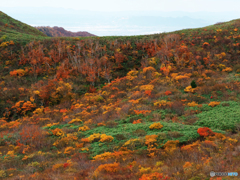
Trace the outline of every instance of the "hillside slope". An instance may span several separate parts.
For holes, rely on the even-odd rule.
[[[42,39],[47,36],[43,33],[31,26],[21,22],[17,20],[12,18],[6,14],[1,11],[0,12],[0,40],[10,40],[36,39],[38,36],[41,40]]]
[[[37,29],[45,34],[50,37],[78,37],[80,36],[85,37],[90,36],[88,37],[92,36],[96,36],[85,31],[75,32],[68,31],[61,27],[53,26],[55,27],[46,27],[42,26],[40,27],[36,27],[36,29]]]
[[[213,180],[221,178],[210,178],[209,173],[213,171],[218,172],[240,172],[240,110],[240,19],[224,23],[196,29],[187,29],[169,33],[156,34],[147,36],[113,37],[47,38],[41,41],[32,41],[25,45],[20,46],[14,41],[7,43],[3,39],[0,46],[0,178],[15,179],[73,179],[140,180],[152,179],[169,180],[192,180],[196,179]],[[222,179],[234,179],[234,177],[223,177]]]

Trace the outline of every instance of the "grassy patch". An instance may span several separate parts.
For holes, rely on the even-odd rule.
[[[92,157],[93,156],[109,151],[112,152],[120,148],[126,142],[131,139],[139,139],[133,143],[129,149],[136,150],[144,146],[148,147],[144,144],[145,140],[145,135],[154,135],[154,134],[158,135],[157,142],[159,148],[163,147],[166,142],[170,140],[179,140],[180,143],[183,144],[188,142],[197,140],[200,137],[197,131],[200,126],[185,125],[177,123],[160,122],[163,126],[163,128],[159,130],[155,129],[156,130],[150,130],[149,127],[154,122],[150,122],[135,124],[129,123],[121,124],[114,128],[108,128],[104,126],[97,127],[88,131],[82,132],[82,137],[88,137],[95,133],[106,134],[114,137],[114,140],[111,142],[105,142],[103,143],[99,142],[95,142],[91,143],[91,145],[89,149]],[[223,133],[225,132],[215,129],[213,129],[214,132]]]
[[[240,106],[238,102],[230,101],[224,101],[226,102],[221,102],[221,104],[215,107],[210,107],[207,105],[203,105],[203,107],[199,109],[204,112],[201,113],[196,115],[199,119],[194,124],[194,125],[203,126],[215,129],[224,130],[229,130],[235,131],[236,129],[236,124],[239,123],[240,123],[240,117],[239,119],[240,113],[239,109],[240,107]],[[228,106],[225,105],[229,104],[228,105]]]

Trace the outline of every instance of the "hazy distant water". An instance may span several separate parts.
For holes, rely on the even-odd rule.
[[[164,32],[170,32],[183,29],[190,28],[194,28],[201,27],[203,26],[186,26],[188,27],[180,26],[175,26],[167,27],[163,25],[161,26],[148,26],[126,25],[128,26],[120,25],[89,25],[73,26],[65,25],[61,24],[63,25],[57,25],[69,31],[75,32],[82,31],[86,31],[92,34],[99,36],[130,36],[139,35],[158,34]],[[32,26],[45,26],[42,24],[29,24]],[[49,25],[48,26],[52,27],[55,25]]]
[[[107,25],[95,25],[91,26],[75,27],[65,27],[65,29],[74,32],[81,31],[85,31],[89,32],[98,36],[114,36],[114,35],[118,36],[127,35],[127,36],[134,35],[139,35],[154,34],[163,32],[163,28],[159,27],[153,27],[155,26],[150,27],[142,26],[125,26]]]
[[[154,26],[126,26],[108,25],[88,25],[84,26],[60,26],[62,27],[66,30],[74,32],[82,31],[86,31],[92,34],[99,36],[130,36],[139,35],[158,34],[164,32],[170,32],[183,29],[186,29],[186,27],[177,26],[175,27]],[[29,24],[32,26],[40,26],[42,25],[33,24]],[[53,25],[49,25],[50,27],[55,26]],[[196,27],[190,27],[193,28],[198,28]]]

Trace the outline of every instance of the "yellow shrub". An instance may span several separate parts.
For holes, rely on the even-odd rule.
[[[172,104],[172,102],[168,102],[165,100],[161,100],[156,102],[155,101],[154,106],[161,107],[171,106]]]
[[[179,81],[177,80],[185,79],[189,79],[189,76],[183,75],[178,75],[180,76],[176,76],[175,79],[175,80]]]
[[[157,78],[163,75],[161,74],[163,73],[154,72],[154,77]]]
[[[79,127],[78,131],[86,131],[91,129],[87,126],[82,126],[84,127]]]
[[[225,57],[227,55],[225,54],[227,53],[223,52],[221,53],[222,57]]]
[[[167,140],[167,144],[166,142],[164,146],[165,150],[166,151],[171,153],[175,150],[176,150],[177,145],[179,144],[179,140],[169,140],[168,142]]]
[[[150,128],[148,129],[152,129],[150,130],[155,129],[160,129],[164,126],[160,123],[154,123],[148,127]]]
[[[81,148],[81,151],[89,151],[89,149],[87,148]]]
[[[72,154],[75,149],[76,148],[70,147],[66,147],[64,153],[65,154]]]
[[[140,85],[140,90],[146,90],[144,91],[149,90],[153,90],[154,88],[154,86],[152,85],[142,85],[141,87]]]
[[[103,160],[108,158],[111,157],[112,153],[110,152],[105,152],[105,153],[98,155],[97,155],[94,157],[92,158],[95,160]]]
[[[7,47],[9,44],[8,40],[7,42],[2,42],[0,45],[0,47]]]
[[[136,71],[132,70],[128,72],[127,75],[127,76],[131,76],[135,77],[138,73],[138,71]]]
[[[157,139],[155,139],[159,136],[157,135],[146,135],[145,138],[146,139],[145,144],[147,145],[151,145],[157,141]]]
[[[157,60],[156,57],[155,57],[148,59],[150,67],[151,66],[157,65],[157,61],[156,63]]]
[[[194,93],[195,92],[197,88],[192,88],[192,86],[189,86],[184,89],[185,92],[189,92]]]
[[[198,105],[198,102],[197,104],[194,100],[193,102],[186,104],[190,107],[194,107]]]
[[[101,134],[97,133],[98,134],[95,133],[91,135],[88,137],[89,142],[93,142],[93,141],[101,139]]]
[[[225,65],[221,64],[220,64],[217,66],[221,69],[225,69],[227,67]]]
[[[210,102],[208,105],[212,107],[214,107],[220,104],[220,102],[212,101],[214,102]]]
[[[184,76],[186,76],[190,78],[192,75],[192,73],[185,73]]]
[[[144,74],[149,71],[152,72],[156,72],[156,69],[150,66],[149,67],[145,67],[143,70],[143,72]]]
[[[92,119],[90,119],[86,121],[85,120],[84,124],[92,124],[93,123]]]
[[[73,119],[69,122],[67,123],[70,124],[77,122],[81,122],[83,121],[77,118],[74,118],[76,119]]]
[[[151,172],[152,168],[150,167],[145,167],[147,168],[141,167],[141,169],[139,170],[141,174],[147,174]]]
[[[53,165],[52,169],[55,170],[60,169],[58,168],[63,168],[64,164],[57,164]]]
[[[164,165],[163,161],[158,161],[157,163],[156,161],[156,166],[159,167],[163,165]]]
[[[56,123],[52,123],[48,124],[45,126],[43,127],[50,127],[56,125],[60,124],[58,123],[60,122]]]
[[[0,170],[0,178],[3,178],[7,176],[4,170]]]
[[[103,101],[105,99],[100,95],[95,95],[97,96],[93,96],[93,97],[89,99],[94,102],[96,101],[97,102]]]
[[[111,142],[114,138],[111,136],[107,136],[106,134],[102,134],[101,137],[100,142]]]
[[[40,94],[40,91],[36,90],[37,91],[33,91],[34,94]]]
[[[127,146],[132,144],[134,142],[139,140],[137,139],[131,139],[126,142],[125,143],[123,146]]]

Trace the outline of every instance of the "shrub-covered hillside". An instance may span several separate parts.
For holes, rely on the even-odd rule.
[[[131,179],[146,180],[160,179],[164,180],[207,179],[238,179],[238,177],[218,177],[210,178],[210,172],[239,172],[240,138],[239,100],[240,84],[240,20],[233,21],[197,29],[190,29],[146,36],[114,37],[107,37],[43,38],[39,35],[35,35],[35,40],[18,36],[18,40],[10,36],[6,39],[0,37],[0,175],[1,179],[95,179],[118,180]]]
[[[26,41],[31,40],[40,39],[44,39],[44,37],[48,37],[46,35],[35,28],[28,25],[17,20],[12,18],[6,14],[1,11],[0,12],[0,41],[4,42],[8,42],[10,39],[16,43],[17,42],[25,43]]]

